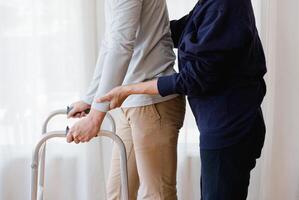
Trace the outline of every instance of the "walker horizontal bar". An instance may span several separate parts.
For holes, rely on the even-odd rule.
[[[39,154],[40,150],[45,142],[53,138],[65,138],[66,136],[65,131],[54,131],[47,133],[43,134],[42,138],[41,139],[37,144],[33,152],[33,157],[31,165],[32,169],[31,191],[31,200],[37,200],[38,182],[38,174],[39,158]],[[115,134],[111,131],[101,130],[98,135],[98,136],[107,137],[111,138],[118,146],[119,152],[120,150],[121,162],[121,169],[122,197],[123,200],[128,200],[129,191],[128,190],[128,185],[127,164],[127,159],[125,146],[123,142],[120,138],[120,137]],[[40,198],[43,198],[43,195],[41,195]]]

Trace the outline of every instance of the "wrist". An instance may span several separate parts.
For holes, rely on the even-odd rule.
[[[105,112],[102,112],[95,109],[91,109],[91,110],[87,117],[95,124],[101,124],[106,114]]]
[[[127,86],[123,86],[123,90],[125,95],[128,96],[129,96],[136,93],[135,88],[134,90],[134,85],[125,85]]]
[[[137,84],[132,85],[132,89],[131,93],[138,94],[144,94],[155,95],[159,94],[157,87],[157,79],[153,80],[145,82],[144,82]]]

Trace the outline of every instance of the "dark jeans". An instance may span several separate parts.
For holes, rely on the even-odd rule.
[[[246,200],[250,178],[250,173],[256,164],[256,159],[260,157],[262,148],[264,143],[265,133],[265,127],[262,113],[259,114],[250,133],[239,143],[224,149],[214,150],[200,150],[202,163],[201,176],[201,188],[202,200]]]

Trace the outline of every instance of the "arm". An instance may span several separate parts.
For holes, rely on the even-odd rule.
[[[226,81],[224,78],[226,73],[230,71],[229,67],[242,58],[240,58],[238,53],[247,48],[251,40],[251,30],[245,25],[249,23],[241,20],[229,21],[232,19],[222,10],[218,11],[209,11],[198,29],[194,31],[193,35],[196,35],[196,43],[188,37],[184,38],[184,42],[186,43],[186,47],[183,52],[185,57],[181,72],[169,76],[161,77],[156,80],[142,83],[119,87],[114,89],[103,97],[98,99],[99,102],[109,101],[113,102],[112,108],[119,107],[124,100],[131,94],[158,94],[165,96],[172,94],[180,94],[192,96],[199,96],[217,90]]]
[[[172,38],[174,45],[175,48],[178,48],[178,44],[180,40],[182,34],[188,21],[190,15],[191,14],[187,15],[178,20],[174,20],[170,21],[170,26]]]
[[[82,100],[73,103],[70,105],[74,108],[68,113],[68,118],[81,118],[86,116],[86,114],[84,111],[91,108],[91,105],[94,99],[94,97],[98,88],[99,83],[101,78],[102,73],[102,69],[104,57],[104,48],[102,47],[99,53],[99,54],[94,72],[92,80],[85,95],[80,99]]]
[[[249,45],[252,39],[252,31],[248,25],[250,22],[243,18],[234,15],[233,11],[219,10],[213,10],[207,12],[196,30],[195,29],[183,38],[184,46],[181,50],[181,56],[180,60],[181,68],[180,72],[169,76],[158,78],[158,85],[159,93],[163,96],[165,96],[176,93],[191,96],[199,96],[217,91],[228,81],[228,75],[235,65],[235,63],[240,63],[242,58],[242,51],[250,48]]]
[[[191,10],[189,14],[185,15],[185,16],[178,20],[174,20],[170,21],[170,26],[172,37],[172,38],[174,45],[175,48],[178,48],[178,45],[183,33],[188,22],[191,17],[192,17],[194,9],[192,10]]]
[[[102,74],[104,57],[105,53],[105,48],[104,50],[103,44],[100,50],[99,55],[97,60],[95,69],[94,71],[92,80],[88,88],[87,93],[82,97],[82,101],[89,105],[91,105],[93,101],[97,91]]]
[[[84,111],[91,108],[91,105],[94,99],[94,97],[98,88],[99,83],[101,78],[103,65],[104,55],[104,48],[101,48],[97,61],[95,70],[93,76],[92,80],[87,91],[83,97],[82,96],[81,100],[73,103],[72,104],[73,109],[68,113],[68,118],[81,118],[86,116],[86,114]]]
[[[121,85],[124,79],[127,72],[128,67],[132,57],[136,38],[136,33],[139,26],[142,7],[142,0],[118,0],[116,1],[111,1],[111,6],[115,14],[113,18],[109,28],[110,32],[109,34],[109,38],[107,38],[105,43],[106,53],[103,63],[103,67],[101,79],[96,93],[95,98],[102,96],[115,87]],[[94,101],[92,104],[92,109],[95,109],[101,112],[107,112],[109,109],[109,103],[98,103]]]
[[[158,88],[157,85],[157,80],[153,80],[151,81],[150,81],[134,84],[122,86],[117,87],[112,90],[100,98],[99,98],[95,101],[100,102],[110,102],[110,109],[114,109],[115,108],[120,107],[127,97],[133,94],[144,94],[155,95],[159,94]]]
[[[136,34],[139,26],[142,7],[142,0],[111,0],[109,2],[114,14],[109,28],[109,34],[108,38],[105,38],[105,43],[102,48],[105,48],[105,55],[100,62],[102,67],[101,74],[95,75],[96,79],[100,79],[98,87],[93,86],[91,90],[97,90],[94,98],[102,96],[115,87],[121,85],[125,77],[132,56],[136,38]],[[73,140],[77,143],[82,142],[86,142],[97,135],[104,117],[110,106],[110,102],[106,102],[100,103],[93,101],[90,112],[87,117],[78,122],[70,129],[68,137],[68,142],[72,142]]]

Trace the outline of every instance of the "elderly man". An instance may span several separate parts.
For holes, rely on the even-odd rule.
[[[68,117],[84,117],[84,110],[91,107],[90,113],[71,128],[67,138],[68,142],[74,141],[75,143],[86,142],[96,136],[106,113],[110,108],[110,103],[97,103],[94,99],[102,96],[116,86],[141,82],[176,73],[173,68],[175,58],[171,36],[167,8],[165,0],[106,0],[105,12],[106,24],[106,31],[93,79],[88,90],[82,101],[73,104],[74,108],[70,113]],[[176,190],[176,164],[177,158],[176,149],[179,130],[183,123],[185,108],[185,99],[178,94],[164,96],[158,95],[133,95],[124,102],[116,118],[117,133],[124,141],[128,155],[128,166],[130,199],[137,199],[137,191],[141,199],[158,200],[172,200],[177,199]],[[120,199],[119,155],[114,148],[107,192],[108,200]]]

